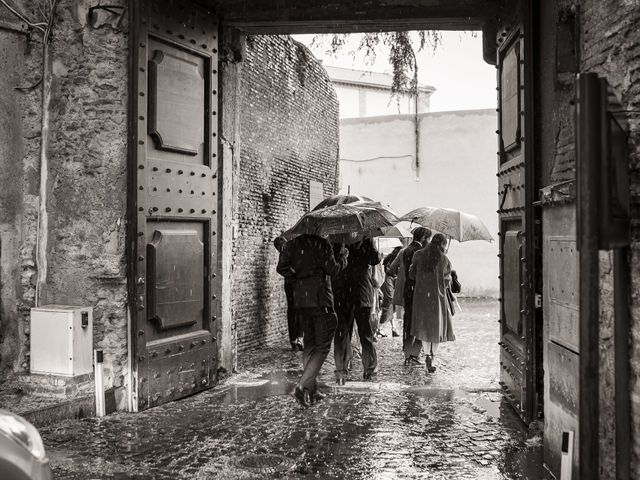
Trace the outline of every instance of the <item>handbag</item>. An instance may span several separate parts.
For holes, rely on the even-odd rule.
[[[451,292],[456,294],[461,292],[461,287],[462,289],[460,282],[458,281],[458,277],[456,271],[452,269],[451,274]]]

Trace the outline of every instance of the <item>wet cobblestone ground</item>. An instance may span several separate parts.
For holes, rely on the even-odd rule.
[[[242,356],[238,374],[210,391],[137,414],[118,413],[104,418],[70,421],[41,430],[57,479],[251,479],[276,478],[367,479],[547,479],[541,464],[540,436],[528,431],[502,402],[498,390],[498,338],[497,305],[493,302],[463,302],[464,312],[454,317],[457,341],[442,348],[437,359],[437,373],[427,376],[421,367],[403,367],[400,338],[385,337],[378,341],[380,370],[377,383],[360,382],[361,365],[354,365],[353,380],[343,387],[334,386],[332,361],[326,363],[321,377],[328,398],[306,410],[298,406],[290,394],[300,370],[301,354],[286,350],[284,336],[282,347],[265,349]]]

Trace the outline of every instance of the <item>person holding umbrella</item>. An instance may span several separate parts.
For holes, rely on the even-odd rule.
[[[433,365],[434,355],[440,343],[455,340],[452,324],[452,315],[447,294],[451,281],[451,263],[445,253],[447,240],[445,236],[439,233],[434,235],[429,245],[425,248],[416,252],[410,265],[408,277],[414,284],[412,311],[411,335],[427,347],[426,364],[427,372],[432,374],[436,370]]]
[[[287,319],[289,339],[292,350],[296,350],[303,351],[303,345],[302,340],[303,330],[301,327],[294,304],[293,294],[295,282],[293,278],[289,278],[285,277],[284,282],[284,287],[287,304]],[[273,242],[275,247],[281,255],[287,242],[286,238],[280,235]]]
[[[346,269],[334,278],[334,286],[336,297],[335,302],[338,324],[334,342],[334,352],[336,381],[340,386],[345,384],[348,373],[348,367],[351,354],[351,341],[354,319],[358,329],[358,334],[362,348],[363,380],[375,381],[377,370],[377,354],[374,342],[375,331],[372,327],[371,317],[376,295],[370,272],[370,266],[378,265],[382,260],[370,237],[364,239],[347,246],[349,253],[349,261]]]
[[[332,246],[329,241],[317,235],[304,234],[294,238],[285,244],[277,266],[277,273],[293,280],[293,299],[304,333],[303,373],[294,391],[295,398],[304,408],[323,398],[324,394],[318,391],[316,379],[329,352],[337,324],[337,318],[334,310],[331,278],[346,267],[348,252],[342,247],[335,258]]]
[[[400,251],[396,258],[388,268],[388,272],[393,273],[397,272],[401,268],[404,279],[403,292],[403,304],[404,308],[403,325],[403,349],[405,356],[405,365],[422,365],[419,356],[422,349],[422,342],[411,334],[411,327],[413,314],[414,280],[409,277],[409,272],[415,253],[425,247],[431,237],[432,233],[430,229],[423,227],[418,227],[413,230],[413,241],[404,249]]]

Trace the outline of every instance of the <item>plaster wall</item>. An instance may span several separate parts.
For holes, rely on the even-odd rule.
[[[415,164],[415,124],[413,115],[388,116],[359,119],[342,119],[340,129],[340,191],[367,196],[390,205],[400,216],[419,206],[438,206],[458,209],[481,217],[496,239],[498,231],[496,165],[496,114],[494,110],[471,110],[419,114],[419,172]],[[463,286],[463,294],[471,296],[498,296],[498,243],[478,241],[459,243],[453,240],[448,254]]]

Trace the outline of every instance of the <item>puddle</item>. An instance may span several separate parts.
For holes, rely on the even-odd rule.
[[[495,418],[499,418],[501,415],[500,407],[501,409],[501,400],[499,399],[496,400],[485,396],[481,396],[475,400],[474,404],[478,407],[485,411],[486,415]]]
[[[291,394],[296,386],[285,377],[279,378],[272,379],[240,380],[235,381],[229,385],[227,390],[222,394],[221,403],[225,405],[241,402],[258,400],[272,396]]]

